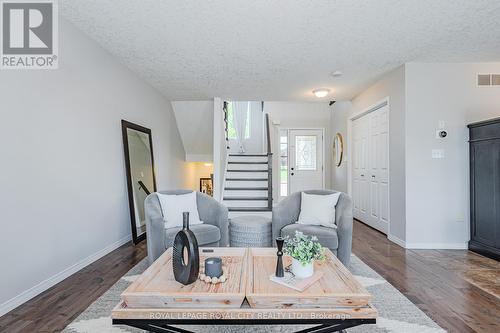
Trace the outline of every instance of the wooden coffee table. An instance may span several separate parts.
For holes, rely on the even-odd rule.
[[[122,300],[112,311],[113,324],[127,325],[153,332],[189,332],[170,325],[320,325],[299,332],[333,332],[364,324],[375,324],[377,315],[377,311],[370,303],[372,297],[330,251],[325,249],[327,259],[322,263],[315,263],[315,270],[323,270],[323,277],[303,292],[299,292],[268,280],[269,276],[274,273],[276,262],[276,248],[200,248],[200,262],[211,256],[221,256],[229,272],[228,281],[222,284],[212,285],[199,280],[190,285],[185,286],[175,281],[172,269],[172,249],[170,248],[128,287],[122,294]],[[290,257],[284,257],[285,265],[291,261]]]

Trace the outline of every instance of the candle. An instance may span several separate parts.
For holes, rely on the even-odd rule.
[[[205,260],[205,275],[211,277],[215,277],[219,278],[222,274],[222,261],[220,257],[210,257]]]

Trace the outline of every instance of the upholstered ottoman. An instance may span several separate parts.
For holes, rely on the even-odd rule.
[[[272,232],[271,219],[263,216],[240,216],[229,219],[229,229],[230,247],[272,247]]]

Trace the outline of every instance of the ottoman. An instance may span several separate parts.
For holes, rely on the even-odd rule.
[[[272,234],[271,219],[263,216],[253,216],[245,215],[247,216],[242,216],[231,218],[229,222],[229,229],[230,247],[272,247]]]

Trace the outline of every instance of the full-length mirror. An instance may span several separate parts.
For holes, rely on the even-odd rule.
[[[122,120],[122,130],[126,171],[129,203],[133,240],[135,244],[146,238],[146,232],[144,201],[148,194],[156,191],[156,187],[151,130],[142,126]]]

